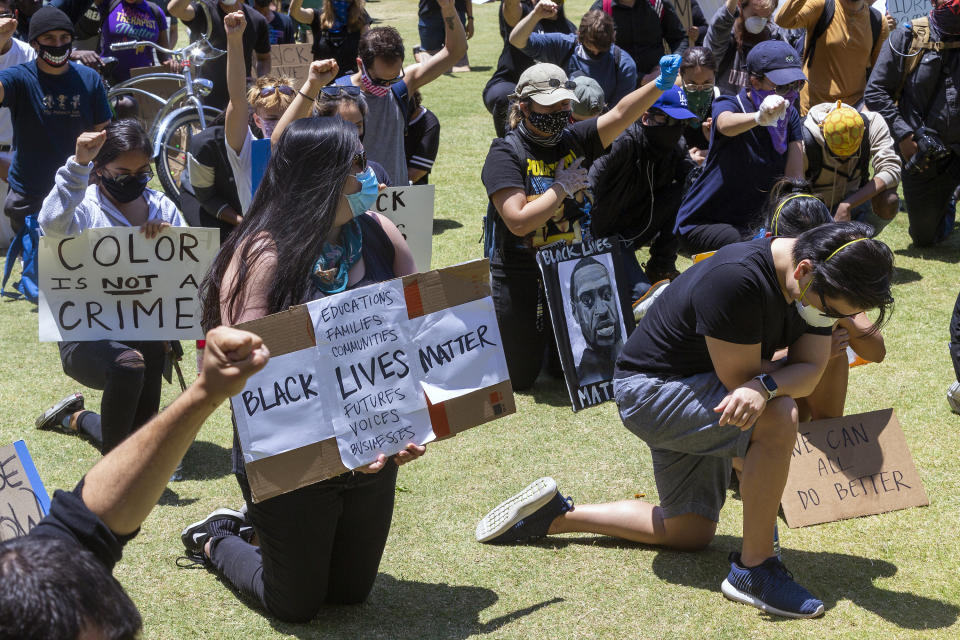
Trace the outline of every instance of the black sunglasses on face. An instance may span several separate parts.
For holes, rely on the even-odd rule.
[[[106,176],[115,181],[119,185],[124,185],[132,181],[135,182],[148,182],[155,176],[151,168],[142,172],[120,174],[115,176],[109,175]]]
[[[821,303],[823,314],[831,318],[837,319],[852,318],[859,314],[858,313],[848,314],[842,314],[829,307],[826,303],[823,295],[821,292],[817,291]]]
[[[332,85],[330,86],[326,86],[321,89],[321,93],[325,96],[332,98],[334,98],[344,94],[351,96],[359,96],[362,92],[361,87],[350,85]]]
[[[795,90],[798,91],[802,89],[806,82],[802,80],[800,80],[784,85],[776,85],[774,90],[777,95],[783,96]]]

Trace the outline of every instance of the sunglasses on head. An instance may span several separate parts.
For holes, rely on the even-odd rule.
[[[563,88],[572,91],[576,89],[576,83],[570,80],[562,81],[556,78],[551,78],[546,81],[532,82],[527,85],[536,89],[552,89]]]
[[[294,96],[297,91],[288,85],[267,85],[259,89],[259,96],[263,98],[267,97],[277,92],[287,96]]]
[[[321,89],[322,94],[327,97],[334,98],[344,94],[351,96],[359,96],[362,92],[361,87],[352,85],[329,85],[331,86],[326,86]]]

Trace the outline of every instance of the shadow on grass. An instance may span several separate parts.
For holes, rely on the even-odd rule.
[[[893,284],[898,285],[920,281],[922,278],[921,274],[914,270],[901,267],[895,267],[895,272],[893,278]]]
[[[935,245],[926,247],[918,247],[912,244],[908,248],[895,250],[894,254],[902,256],[926,260],[934,260],[954,264],[960,263],[960,245],[956,230],[946,241]]]
[[[562,379],[559,379],[543,372],[538,378],[532,388],[521,391],[515,391],[516,394],[531,396],[537,404],[543,404],[555,407],[572,406],[568,391]]]
[[[446,231],[463,227],[463,224],[458,221],[450,219],[434,219],[433,226],[432,235],[439,235]]]
[[[912,629],[928,629],[947,628],[956,623],[960,610],[956,605],[911,593],[885,589],[874,584],[875,579],[895,576],[898,570],[896,565],[883,560],[835,552],[816,552],[785,549],[784,560],[799,582],[823,601],[828,615],[838,602],[845,599],[901,628]],[[717,536],[706,551],[695,553],[685,553],[662,550],[655,556],[652,567],[658,577],[671,583],[719,592],[720,585],[728,570],[728,552],[740,548],[741,539],[730,536]],[[770,616],[771,621],[786,621],[787,619]]]
[[[178,493],[171,488],[167,487],[162,494],[158,502],[159,505],[164,506],[178,506],[176,507],[186,506],[197,502],[199,498],[187,498],[181,499]]]
[[[232,465],[231,458],[231,449],[209,442],[197,440],[192,443],[183,460],[182,475],[182,480],[207,480],[220,478],[231,474]]]
[[[447,640],[455,640],[492,633],[510,623],[564,600],[559,597],[533,604],[485,622],[480,622],[480,613],[497,602],[500,597],[493,590],[482,587],[441,583],[428,583],[399,579],[384,573],[379,573],[368,600],[361,604],[325,606],[314,620],[305,624],[286,623],[264,614],[273,628],[281,633],[303,639],[336,637],[341,638],[390,638],[394,640],[419,640],[433,638]],[[221,583],[231,590],[241,602],[256,609],[261,609],[230,586],[223,578],[218,576]]]

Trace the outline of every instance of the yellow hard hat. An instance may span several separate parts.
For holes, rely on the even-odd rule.
[[[836,107],[830,111],[820,126],[826,145],[834,155],[845,158],[854,155],[859,150],[865,129],[863,118],[857,110],[838,101]]]

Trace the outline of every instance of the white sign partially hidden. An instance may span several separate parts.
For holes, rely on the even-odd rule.
[[[39,247],[39,340],[44,341],[87,341],[107,339],[145,340],[202,339],[198,289],[219,247],[219,232],[215,229],[170,227],[149,241],[137,228],[124,227],[90,228],[78,236],[58,237],[41,236]]]
[[[434,211],[434,184],[401,187],[391,187],[380,193],[372,210],[389,218],[399,228],[411,250],[418,270],[425,271],[429,269],[432,257],[432,246]]]
[[[886,9],[895,19],[898,25],[902,25],[916,18],[928,15],[931,9],[931,3],[927,0],[886,0]]]

